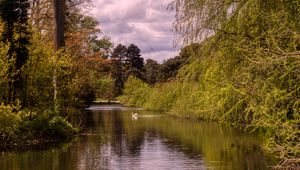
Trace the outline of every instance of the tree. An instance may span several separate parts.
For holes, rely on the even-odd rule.
[[[86,15],[79,12],[75,12],[77,13],[70,13],[68,14],[70,19],[72,20],[67,23],[66,38],[66,48],[67,48],[71,51],[73,56],[76,57],[83,57],[91,55],[100,51],[94,51],[95,46],[96,46],[95,42],[98,42],[98,36],[96,35],[100,33],[100,29],[97,28],[98,24],[98,23],[95,18]]]
[[[124,62],[125,59],[127,54],[127,47],[121,44],[119,44],[114,48],[111,58],[119,61]]]
[[[186,61],[186,58],[182,58],[181,56],[177,56],[173,58],[171,58],[165,61],[160,65],[159,74],[159,81],[162,82],[166,82],[176,77],[179,70]]]
[[[140,52],[141,52],[139,48],[136,45],[132,44],[128,46],[127,51],[126,59],[127,63],[130,66],[128,67],[133,67],[140,70],[144,67],[144,60],[141,56]]]
[[[100,39],[99,40],[97,36],[95,36],[91,38],[89,45],[91,49],[94,53],[98,53],[100,52],[103,58],[107,59],[107,58],[111,56],[113,46],[112,42],[111,42],[109,37],[106,36]]]
[[[64,35],[65,31],[65,0],[55,0],[53,1],[54,17],[54,41],[55,49],[57,52],[60,48],[64,47],[65,43],[65,39]]]
[[[126,72],[126,77],[129,77],[129,75],[132,75],[140,79],[145,79],[144,72],[144,59],[141,57],[140,50],[136,45],[132,44],[128,46],[126,56],[126,62],[125,66]]]
[[[122,93],[122,89],[124,85],[125,79],[125,77],[123,69],[125,60],[127,53],[127,47],[121,44],[120,44],[116,47],[115,47],[111,57],[111,71],[112,77],[115,81],[115,96],[117,96],[121,94]]]
[[[64,47],[65,43],[64,33],[65,31],[65,8],[65,0],[54,0],[53,4],[54,14],[54,44],[55,50],[57,53],[57,55],[59,55],[58,53],[61,48]],[[53,84],[54,92],[53,97],[54,103],[54,107],[57,112],[58,108],[58,104],[57,97],[58,93],[57,71],[57,63],[58,57],[55,62],[54,70],[53,75]]]
[[[5,44],[8,44],[8,50],[6,58],[6,62],[10,63],[7,74],[8,92],[6,100],[7,103],[13,103],[17,98],[25,102],[25,93],[23,93],[24,81],[25,81],[22,75],[22,69],[28,58],[29,53],[28,48],[29,42],[28,19],[28,14],[29,2],[26,0],[2,0],[0,3],[0,17],[3,23],[4,27],[1,37],[1,41]]]
[[[197,108],[201,113],[216,107],[215,103],[222,103],[211,113],[221,115],[221,119],[237,124],[248,125],[255,128],[267,129],[269,136],[268,140],[269,148],[281,157],[282,169],[296,169],[299,156],[299,123],[299,91],[300,81],[299,72],[300,64],[299,60],[300,38],[299,32],[300,28],[300,5],[299,0],[280,1],[276,0],[205,0],[175,0],[173,4],[177,12],[176,17],[175,29],[184,43],[197,42],[202,41],[202,46],[199,57],[193,57],[190,65],[184,68],[182,75],[191,83],[200,84],[198,92],[200,95],[198,101],[203,101]],[[203,40],[206,36],[211,36]]]
[[[159,76],[159,65],[157,61],[151,59],[147,59],[146,62],[145,66],[146,78],[146,82],[151,85],[153,86],[153,85],[157,83],[159,79],[158,74]]]
[[[201,56],[201,44],[197,43],[191,43],[191,44],[186,46],[182,48],[179,55],[182,59],[186,59],[187,60],[194,57],[195,58],[200,58]]]
[[[122,93],[122,89],[127,78],[131,75],[141,79],[145,80],[144,65],[144,61],[142,57],[141,58],[140,50],[136,45],[132,44],[127,47],[125,45],[119,44],[118,46],[114,48],[111,58],[111,62],[112,68],[111,70],[112,76],[115,80],[115,92],[116,96],[120,95]]]
[[[229,21],[232,16],[243,8],[244,5],[246,5],[248,0],[243,0],[239,1],[233,0],[208,0],[210,1],[204,0],[176,0],[171,3],[169,7],[176,10],[176,21],[174,25],[174,29],[179,35],[181,39],[181,43],[187,45],[193,42],[198,42],[203,40],[217,31],[223,29],[226,23],[230,23]]]

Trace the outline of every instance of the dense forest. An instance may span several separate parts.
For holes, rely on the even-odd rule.
[[[0,0],[0,148],[4,149],[71,138],[79,133],[82,123],[77,112],[95,100],[118,100],[127,105],[142,107],[151,110],[162,111],[174,116],[192,119],[212,120],[255,131],[262,131],[267,137],[265,149],[281,158],[277,168],[294,168],[300,165],[300,54],[300,0],[174,0],[168,8],[176,11],[174,29],[178,36],[177,45],[182,47],[179,55],[160,63],[150,59],[145,61],[137,44],[113,44],[109,37],[101,33],[98,21],[86,12],[91,8],[91,0]]]
[[[210,1],[202,0],[175,0],[168,8],[176,10],[176,21],[173,27],[179,36],[178,44],[186,45],[184,52],[188,55],[187,60],[180,68],[177,75],[165,83],[161,83],[151,86],[134,77],[130,77],[125,84],[124,95],[119,98],[130,105],[140,106],[148,109],[164,111],[176,116],[195,119],[215,120],[252,130],[263,131],[267,137],[265,148],[279,157],[281,161],[276,168],[294,168],[299,167],[300,159],[300,78],[300,19],[300,4],[298,0],[243,0],[239,1],[229,0],[214,0]]]

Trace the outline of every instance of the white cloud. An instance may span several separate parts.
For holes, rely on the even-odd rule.
[[[161,62],[168,58],[176,56],[178,52],[174,50],[173,46],[174,34],[172,31],[172,24],[174,20],[174,12],[167,10],[167,6],[173,0],[122,0],[124,1],[116,0],[92,0],[94,5],[92,13],[100,23],[100,28],[104,34],[110,36],[115,44],[121,43],[127,45],[134,43],[141,49],[142,55],[145,59],[150,58],[155,59]]]
[[[144,58],[146,62],[147,59],[151,59],[155,60],[160,63],[164,63],[162,62],[168,59],[168,58],[172,58],[176,56],[177,54],[178,56],[178,51],[162,50],[160,51],[145,53],[146,54]]]

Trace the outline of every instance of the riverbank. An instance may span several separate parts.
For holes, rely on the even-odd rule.
[[[68,121],[57,113],[50,110],[39,111],[37,112],[24,109],[20,109],[20,107],[0,104],[0,150],[6,150],[22,148],[45,143],[56,143],[60,141],[68,140],[78,135],[79,129],[75,127]]]
[[[163,84],[158,85],[155,87],[151,87],[139,80],[133,77],[130,77],[125,85],[124,94],[123,96],[119,97],[120,101],[128,105],[142,107],[146,109],[153,110],[163,111],[168,114],[183,118],[211,120],[230,123],[231,125],[245,128],[258,129],[264,130],[266,133],[265,149],[275,155],[281,160],[276,168],[283,168],[297,169],[300,165],[300,159],[299,154],[300,149],[299,138],[300,138],[297,118],[289,119],[278,118],[279,114],[270,112],[266,114],[258,112],[258,108],[262,108],[263,106],[258,105],[250,110],[252,106],[247,103],[249,99],[241,96],[241,92],[236,89],[232,86],[214,87],[214,89],[208,89],[204,90],[203,87],[196,82],[187,82],[173,81]],[[218,94],[221,90],[222,94]]]
[[[93,103],[98,104],[121,104],[121,102],[117,100],[110,100],[102,99],[98,99],[94,101],[93,102]]]

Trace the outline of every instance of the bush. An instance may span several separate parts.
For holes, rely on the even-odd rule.
[[[133,76],[129,76],[124,86],[123,95],[117,98],[121,101],[121,102],[127,105],[132,106],[137,106],[142,107],[145,102],[148,98],[151,88],[145,83],[141,80]]]
[[[47,110],[34,112],[33,111],[25,110],[20,111],[20,116],[22,120],[19,128],[22,133],[25,134],[26,138],[30,138],[43,137],[47,136],[48,126],[47,126],[50,119],[58,114],[54,112],[46,109]]]
[[[180,94],[180,89],[179,91],[180,83],[178,82],[171,82],[167,83],[158,85],[152,89],[147,99],[144,104],[144,106],[146,109],[169,112],[175,102],[178,98]]]
[[[48,132],[50,136],[59,138],[60,139],[64,139],[69,138],[73,136],[79,131],[73,127],[69,122],[62,117],[60,116],[55,116],[49,121],[48,128],[49,131]]]
[[[21,120],[17,111],[14,111],[18,109],[17,107],[10,106],[8,105],[0,104],[0,142],[1,147],[8,147],[12,145],[17,140],[18,130]]]
[[[20,128],[20,129],[25,135],[27,139],[42,138],[54,140],[61,139],[65,139],[74,136],[74,135],[77,131],[77,129],[72,126],[69,122],[62,117],[60,116],[56,113],[50,110],[44,110],[42,113],[28,112],[27,113],[22,115],[22,122]]]
[[[125,85],[123,92],[123,95],[118,98],[121,102],[127,105],[132,106],[136,106],[143,107],[150,110],[164,111],[168,111],[170,110],[177,99],[179,95],[180,91],[178,90],[180,85],[180,83],[176,82],[171,82],[163,84],[157,85],[158,86],[152,88],[148,85],[137,78],[132,76],[130,76],[126,82]]]
[[[35,112],[30,111],[26,109],[20,110],[20,106],[12,106],[8,105],[0,104],[0,149],[8,149],[20,145],[29,144],[34,141],[38,141],[38,143],[45,141],[53,141],[63,139],[71,138],[78,133],[78,129],[74,128],[67,120],[60,116],[56,113],[50,110],[45,110],[41,113]]]

